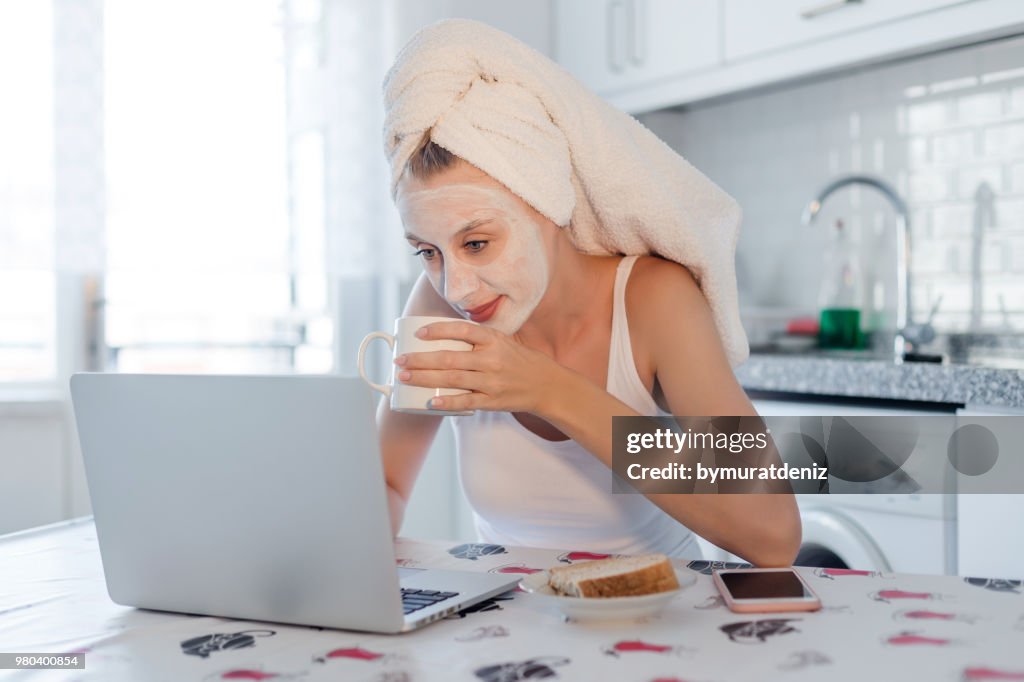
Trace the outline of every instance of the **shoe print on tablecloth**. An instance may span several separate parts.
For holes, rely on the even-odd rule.
[[[454,637],[455,641],[464,643],[469,642],[475,642],[483,640],[510,636],[509,630],[503,626],[499,625],[491,625],[479,627],[467,633]]]
[[[713,571],[727,569],[752,568],[752,564],[748,563],[699,560],[693,560],[686,564],[687,568],[704,575],[712,575]]]
[[[778,665],[779,670],[790,671],[796,671],[818,666],[831,665],[833,662],[831,658],[822,652],[810,650],[792,652],[782,663]]]
[[[704,601],[694,605],[693,608],[700,610],[709,610],[725,608],[725,599],[720,595],[709,595]]]
[[[539,657],[519,662],[507,662],[490,665],[478,668],[474,672],[475,676],[484,682],[517,682],[522,680],[545,679],[559,677],[555,668],[567,665],[571,662],[569,658],[553,657]]]
[[[254,647],[258,637],[271,637],[277,633],[272,630],[248,630],[234,633],[214,633],[199,636],[180,642],[182,653],[206,658],[212,653],[219,651],[240,649]]]
[[[789,623],[800,622],[801,619],[781,619],[773,618],[752,621],[741,621],[720,626],[719,629],[728,636],[731,641],[743,644],[761,644],[772,638],[787,634],[801,632]]]
[[[1023,593],[1021,589],[1024,585],[1024,581],[1020,580],[965,577],[964,582],[973,586],[983,588],[990,591],[1002,593],[1019,594]]]
[[[501,602],[509,601],[513,598],[506,593],[501,595],[484,600],[476,604],[470,606],[446,617],[445,620],[460,620],[465,618],[470,615],[483,612],[499,611],[503,610]]]
[[[456,558],[474,561],[481,557],[492,556],[503,554],[507,554],[506,548],[500,545],[481,543],[466,543],[453,547],[448,550],[449,554]]]

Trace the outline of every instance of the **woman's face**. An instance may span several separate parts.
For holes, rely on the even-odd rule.
[[[421,258],[427,275],[437,292],[465,317],[508,334],[516,332],[531,315],[546,291],[549,281],[549,261],[544,240],[545,218],[491,177],[467,163],[461,162],[454,167],[425,180],[405,177],[399,185],[397,203],[409,242]]]

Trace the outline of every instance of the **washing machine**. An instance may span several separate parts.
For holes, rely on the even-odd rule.
[[[798,495],[803,535],[796,564],[892,572],[932,574],[954,574],[956,570],[956,495],[898,493],[894,494],[856,494]],[[754,399],[755,407],[762,416],[889,416],[905,414],[951,414],[950,409],[902,408],[896,410],[869,405],[799,400]],[[736,562],[739,558],[701,539],[699,543],[707,559]]]

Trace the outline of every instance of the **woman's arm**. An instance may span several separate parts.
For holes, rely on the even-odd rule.
[[[432,415],[418,415],[391,411],[389,401],[385,398],[378,404],[377,423],[384,471],[387,484],[390,516],[393,533],[397,535],[402,524],[405,508],[425,459],[443,418]],[[456,317],[456,313],[436,292],[425,276],[421,275],[415,284],[406,305],[403,316],[418,315]]]
[[[472,393],[433,399],[432,405],[441,410],[494,410],[531,413],[545,419],[612,468],[612,432],[613,416],[643,416],[580,373],[498,331],[459,320],[424,326],[417,335],[426,339],[459,339],[474,344],[473,352],[443,351],[412,353],[398,359],[400,381],[419,386],[465,388]],[[686,268],[667,261],[643,259],[626,290],[636,348],[651,362],[672,413],[681,416],[754,416],[755,411],[736,381],[725,356],[708,305]],[[792,494],[697,495],[691,494],[647,494],[648,498],[684,525],[714,543],[760,566],[789,565],[795,557],[801,538],[799,514]]]
[[[653,368],[671,413],[680,416],[756,416],[756,412],[737,381],[723,351],[708,304],[688,271],[678,264],[657,259],[640,259],[627,286],[627,307],[636,356]],[[801,525],[794,496],[785,494],[734,494],[730,495],[648,494],[648,498],[684,525],[714,543],[760,566],[788,566],[795,558],[801,540]],[[638,414],[606,391],[577,375],[556,382],[539,413],[610,467],[612,466],[612,417]]]

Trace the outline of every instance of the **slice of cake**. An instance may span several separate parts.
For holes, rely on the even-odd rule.
[[[548,569],[549,583],[558,594],[576,597],[598,598],[645,595],[678,589],[679,585],[675,572],[668,558],[662,553],[630,557],[610,558]]]

